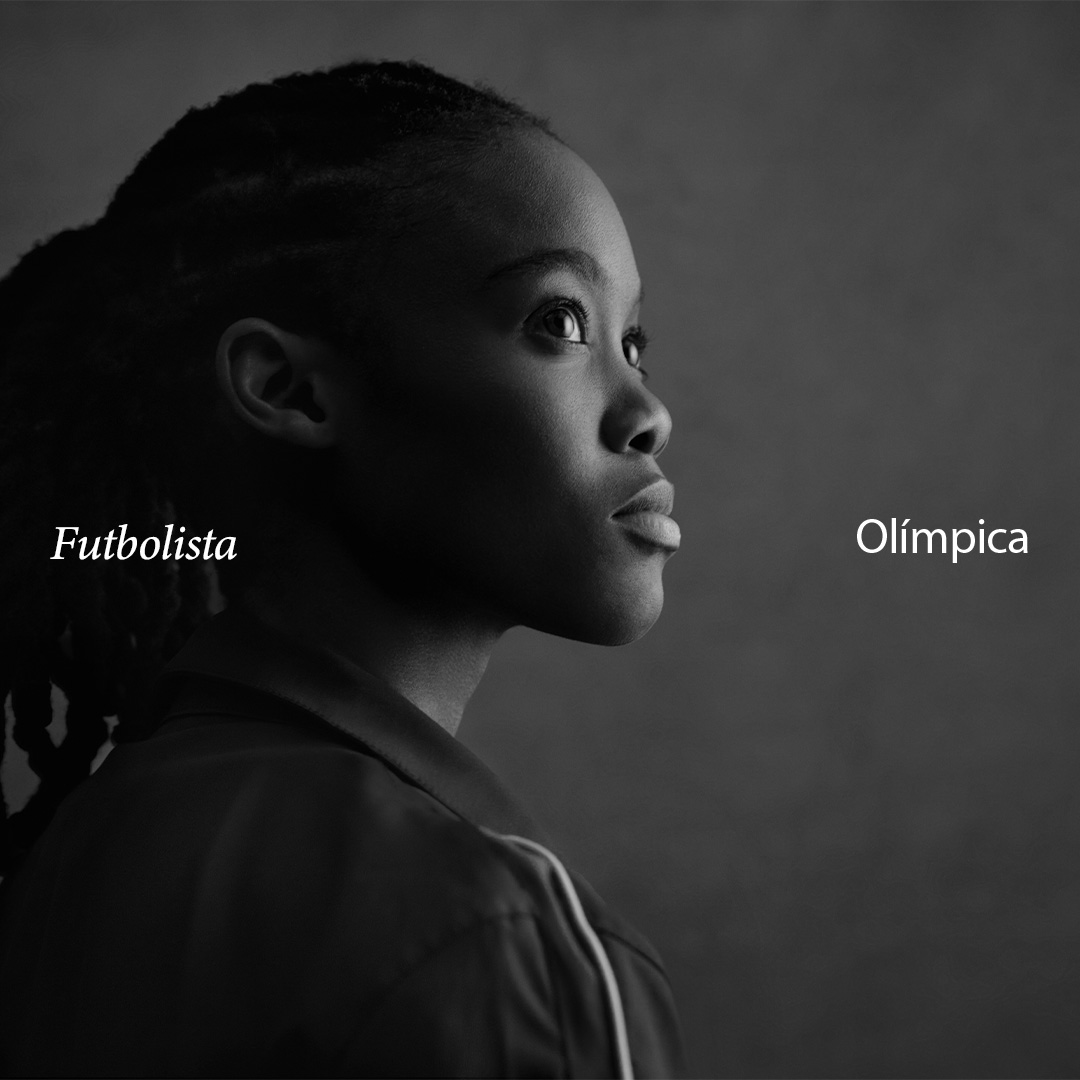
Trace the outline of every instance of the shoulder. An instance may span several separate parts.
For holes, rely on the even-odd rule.
[[[300,897],[317,906],[353,893],[353,904],[378,906],[366,921],[386,918],[395,907],[419,915],[429,907],[450,922],[533,911],[534,893],[527,870],[511,850],[453,812],[382,759],[317,729],[239,717],[215,717],[203,722],[168,725],[151,740],[119,747],[64,810],[83,832],[101,822],[100,834],[82,844],[122,846],[133,861],[166,852],[171,865],[212,863],[215,878],[238,896],[235,901],[273,910],[275,897],[288,897],[293,910]],[[123,805],[123,816],[104,822],[108,805]],[[152,833],[139,827],[149,816],[153,822]]]
[[[149,741],[120,747],[62,809],[22,883],[24,923],[18,961],[27,971],[54,972],[49,1013],[85,1018],[84,1045],[99,1039],[104,1061],[124,1046],[142,1062],[170,1048],[169,1069],[190,1074],[244,1072],[265,1052],[267,1066],[297,1057],[297,1068],[347,1075],[601,1075],[612,1066],[603,977],[546,859],[464,820],[379,758],[311,730],[267,721],[220,717],[170,725]],[[645,946],[575,877],[580,899],[609,952],[629,1013],[638,1073],[664,1074],[675,1029],[667,985]],[[86,978],[102,982],[69,994],[68,957],[93,954]],[[112,1021],[118,1015],[139,1018],[142,1043],[123,1042]],[[61,877],[71,904],[45,904]]]

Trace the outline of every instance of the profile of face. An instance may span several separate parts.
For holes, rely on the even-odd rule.
[[[516,624],[601,645],[635,640],[655,622],[663,603],[662,568],[680,541],[670,514],[673,491],[655,462],[671,434],[671,416],[646,385],[640,366],[640,281],[625,226],[609,193],[593,171],[566,146],[539,131],[517,131],[450,181],[446,211],[422,231],[394,245],[380,263],[379,282],[364,331],[363,355],[343,357],[319,402],[329,418],[338,466],[335,488],[352,549],[386,592],[400,592],[502,630]]]

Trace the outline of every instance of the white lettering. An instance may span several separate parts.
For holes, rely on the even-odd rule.
[[[919,534],[923,534],[927,538],[928,552],[933,553],[933,540],[935,535],[939,535],[941,539],[941,553],[947,553],[947,539],[944,529],[935,529],[917,528],[912,531],[912,553],[918,553],[917,540]]]
[[[100,556],[98,552],[98,546],[102,537],[95,537],[89,555],[87,554],[86,545],[88,538],[82,536],[79,540],[80,551],[79,555],[80,561],[89,558],[96,561]]]
[[[955,565],[958,553],[968,553],[973,550],[975,543],[975,535],[970,529],[952,529],[952,560]],[[958,548],[957,540],[960,534],[965,534],[970,538],[970,542],[966,548]]]
[[[117,547],[117,558],[121,560],[127,560],[135,554],[138,544],[136,537],[127,537],[127,523],[123,523],[120,527],[119,541]],[[125,544],[130,545],[125,555]]]
[[[227,536],[219,539],[215,548],[214,558],[218,560],[225,558],[232,560],[235,556],[235,537]],[[228,554],[222,555],[222,545],[227,542],[228,545],[226,550]]]
[[[985,554],[988,550],[996,554],[1009,553],[1028,553],[1028,537],[1026,531],[1018,528],[1009,530],[1003,528],[985,529],[986,519],[978,518],[978,530],[967,528],[951,529],[951,546],[945,529],[917,527],[910,529],[910,552],[915,555],[920,551],[919,538],[924,537],[926,553],[935,553],[935,537],[941,537],[940,554],[947,554],[951,551],[952,563],[957,564],[960,555],[975,552]],[[892,516],[887,527],[883,519],[867,518],[859,525],[856,536],[859,549],[868,554],[880,553],[888,543],[892,553],[907,554],[910,518],[899,519]],[[879,531],[880,540],[876,546],[868,546],[864,530],[875,525]],[[1010,535],[1007,547],[996,545],[996,537]]]
[[[75,539],[64,539],[63,535],[65,531],[72,530],[77,536],[79,531],[78,527],[72,526],[57,527],[58,536],[56,548],[53,556],[50,557],[51,560],[63,560],[64,556],[60,554],[61,548],[66,545],[71,545],[74,549]]]
[[[860,548],[867,553],[876,553],[880,552],[888,541],[888,533],[885,524],[877,519],[866,519],[859,527],[857,533],[857,541]],[[877,525],[881,532],[881,542],[877,547],[872,549],[867,547],[863,542],[863,531],[866,526],[871,524]]]

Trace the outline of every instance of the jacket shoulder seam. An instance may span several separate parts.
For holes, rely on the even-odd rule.
[[[638,945],[617,931],[604,925],[598,925],[594,923],[594,928],[598,935],[617,943],[647,962],[651,968],[657,972],[667,981],[667,974],[661,963]]]

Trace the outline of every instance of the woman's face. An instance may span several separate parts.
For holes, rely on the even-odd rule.
[[[431,228],[394,246],[380,266],[380,284],[360,355],[352,364],[340,444],[344,507],[358,555],[386,588],[488,621],[500,630],[520,624],[562,636],[608,645],[634,640],[649,628],[662,610],[662,567],[678,545],[678,529],[669,518],[671,490],[655,461],[671,433],[670,415],[644,382],[638,364],[640,283],[629,239],[611,196],[591,169],[568,148],[539,132],[514,133],[501,148],[482,155],[446,192],[449,209]]]

